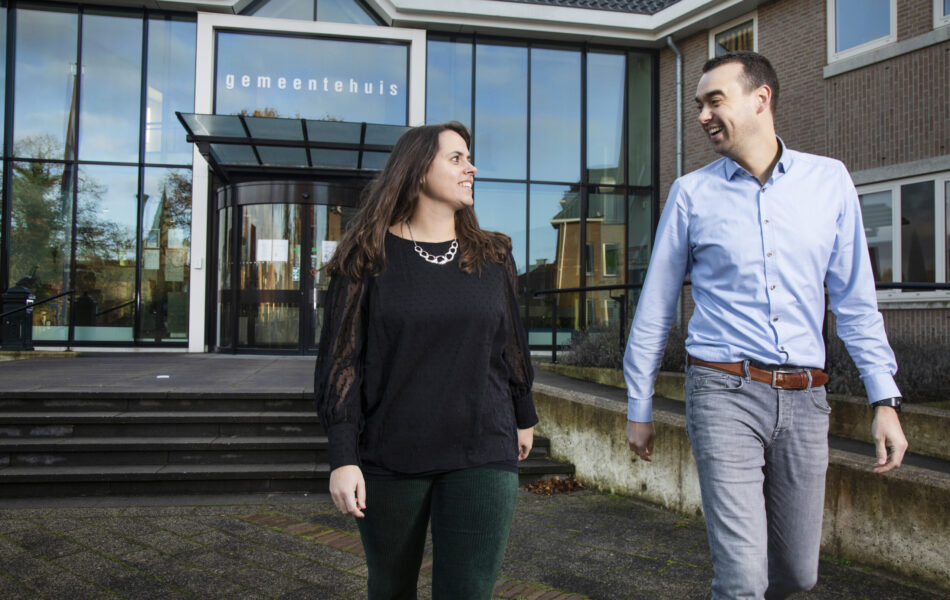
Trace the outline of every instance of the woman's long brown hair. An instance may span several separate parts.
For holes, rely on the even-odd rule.
[[[362,194],[362,204],[353,222],[344,234],[326,269],[330,276],[341,274],[356,281],[366,274],[378,275],[385,267],[386,261],[384,245],[385,236],[390,226],[407,220],[414,213],[423,179],[438,151],[440,133],[447,130],[459,134],[470,147],[471,137],[465,126],[456,121],[447,123],[422,126],[410,129],[399,138],[382,172],[367,185]],[[511,247],[511,238],[501,233],[484,231],[479,226],[473,208],[469,205],[455,212],[455,228],[459,246],[460,269],[468,274],[480,269],[487,261],[504,264]]]

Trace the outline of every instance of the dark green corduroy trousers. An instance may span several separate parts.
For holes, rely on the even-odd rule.
[[[417,583],[430,518],[433,549],[432,600],[489,600],[501,566],[516,505],[518,478],[516,473],[499,469],[477,468],[455,471],[431,477],[367,482],[365,519],[357,519],[369,573],[369,600],[415,600]]]

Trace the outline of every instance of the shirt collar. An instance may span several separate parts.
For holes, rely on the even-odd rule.
[[[773,173],[773,178],[777,174],[786,174],[791,167],[793,159],[784,142],[780,137],[776,136],[780,149],[780,156]],[[724,174],[727,180],[731,180],[738,172],[747,173],[740,165],[730,158],[726,157],[724,164]]]

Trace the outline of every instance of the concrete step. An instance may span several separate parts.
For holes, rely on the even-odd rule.
[[[168,437],[170,433],[177,437],[281,436],[314,436],[323,434],[319,420],[313,413],[299,412],[148,412],[117,412],[36,413],[32,412],[0,413],[0,438],[28,439],[32,438],[121,437]]]
[[[267,437],[251,436],[219,438],[83,438],[52,440],[36,439],[19,440],[13,439],[0,440],[0,466],[16,467],[23,466],[41,467],[184,464],[190,465],[250,464],[324,462],[327,457],[327,438],[322,436]]]
[[[21,466],[0,469],[0,497],[45,497],[165,494],[300,492],[326,493],[330,467],[326,463],[303,462],[282,464],[150,465],[108,465],[57,467],[45,466],[41,467]]]
[[[248,412],[263,411],[306,412],[315,413],[313,394],[270,394],[254,393],[238,394],[234,393],[220,394],[176,392],[148,393],[137,394],[126,392],[92,391],[72,391],[68,393],[6,392],[0,391],[0,412],[137,412],[141,411],[210,412]]]

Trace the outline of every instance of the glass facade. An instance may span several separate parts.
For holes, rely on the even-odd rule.
[[[6,85],[13,85],[12,119],[12,130],[4,132],[4,147],[13,149],[3,164],[4,204],[9,206],[9,237],[0,240],[3,260],[0,289],[21,282],[40,300],[72,289],[74,295],[43,304],[34,309],[34,339],[37,343],[94,345],[170,344],[187,342],[192,148],[185,141],[173,112],[193,109],[196,17],[137,10],[110,10],[23,2],[2,11],[7,33],[16,49],[16,58],[2,70]]]
[[[356,180],[311,181],[313,198],[221,201],[212,209],[207,234],[212,282],[191,282],[193,203],[207,200],[191,198],[193,150],[175,113],[194,113],[197,15],[135,8],[23,2],[0,6],[0,25],[16,54],[9,62],[0,43],[0,76],[12,92],[0,98],[5,156],[0,157],[4,226],[0,228],[0,289],[22,282],[40,299],[71,290],[74,295],[40,305],[34,311],[34,338],[39,345],[188,345],[191,285],[217,287],[206,308],[210,346],[313,350],[319,331],[325,276],[319,269],[352,216],[359,190]],[[655,53],[574,44],[429,33],[426,42],[426,121],[460,120],[472,129],[476,177],[476,212],[483,227],[511,235],[532,345],[548,346],[553,322],[558,344],[585,328],[616,330],[627,322],[648,261],[655,208]],[[409,119],[409,43],[358,38],[255,32],[226,28],[215,32],[214,114],[239,116],[243,135],[279,140],[277,116],[305,124],[307,140],[327,138],[326,126],[368,123],[405,127]],[[249,2],[242,14],[262,17],[372,25],[383,23],[360,0],[270,1]],[[252,181],[268,181],[271,168],[314,161],[333,171],[331,158],[349,150],[295,148],[273,144],[254,148],[210,142],[220,151],[259,169]],[[372,148],[353,171],[381,168],[388,153]],[[538,290],[579,288],[603,285],[614,289],[566,292],[535,297]],[[226,183],[212,172],[211,196]],[[395,140],[366,138],[363,143],[389,145]]]
[[[473,129],[472,151],[476,167],[475,208],[481,227],[511,235],[531,345],[550,346],[553,327],[557,344],[565,344],[581,329],[616,332],[626,327],[645,274],[651,248],[656,195],[654,176],[654,54],[468,37],[439,37],[430,33],[428,48],[426,121],[432,123],[458,119]],[[608,287],[535,296],[538,290]]]

